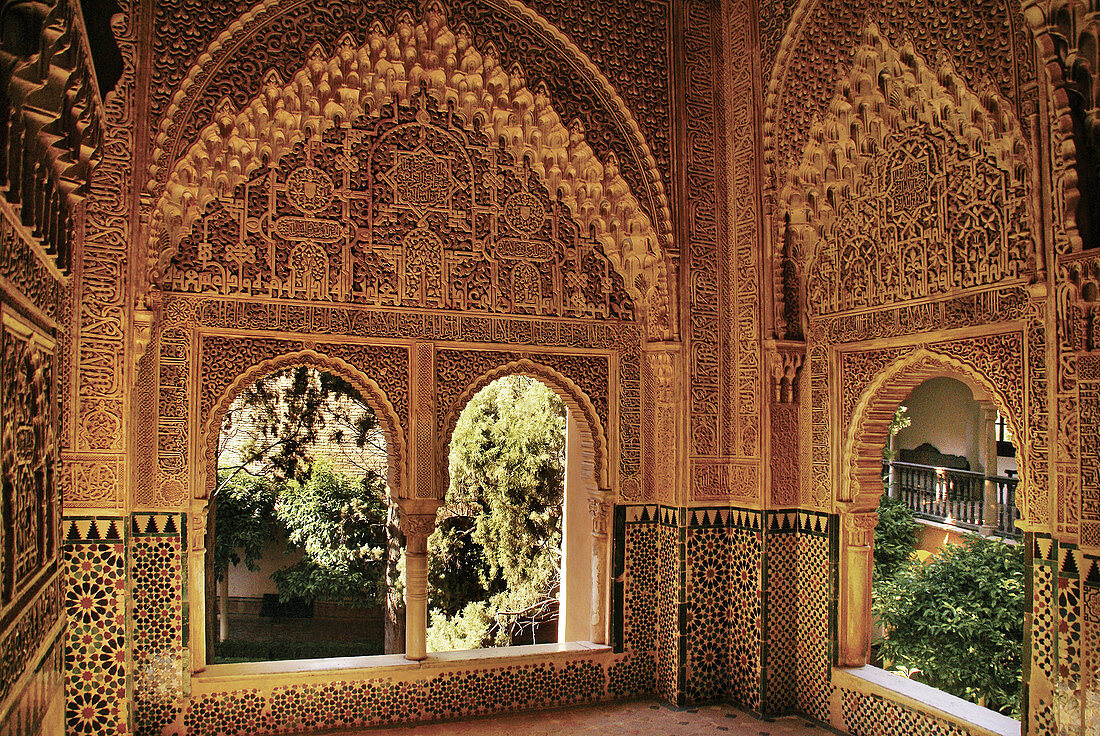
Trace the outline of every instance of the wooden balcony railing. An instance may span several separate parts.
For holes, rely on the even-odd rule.
[[[1014,502],[1017,479],[995,476],[987,476],[981,473],[900,462],[886,464],[884,469],[889,476],[888,491],[908,505],[918,517],[952,525],[962,528],[1013,537],[1020,535],[1014,523],[1019,516]]]

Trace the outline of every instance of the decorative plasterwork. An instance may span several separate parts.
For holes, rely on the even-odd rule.
[[[341,376],[354,386],[377,417],[385,438],[389,471],[388,484],[393,497],[404,497],[406,466],[406,443],[397,414],[389,399],[377,383],[340,358],[323,355],[308,349],[282,355],[259,363],[242,372],[223,393],[210,412],[199,435],[202,441],[199,483],[197,487],[202,497],[207,497],[213,489],[216,473],[210,471],[216,467],[218,438],[225,413],[243,390],[261,378],[282,369],[297,366],[309,366]]]
[[[388,102],[409,106],[411,97],[423,86],[442,112],[450,109],[520,161],[527,160],[548,191],[559,195],[582,227],[591,231],[616,269],[625,276],[628,288],[648,306],[650,329],[664,334],[671,328],[668,272],[656,227],[623,178],[614,154],[601,162],[589,144],[579,120],[567,126],[555,110],[543,83],[530,90],[519,66],[504,70],[494,47],[475,48],[472,30],[466,25],[451,29],[440,7],[433,5],[416,24],[408,12],[400,14],[393,34],[376,21],[362,45],[347,33],[331,54],[317,45],[309,51],[306,65],[287,83],[271,71],[264,91],[242,110],[234,110],[226,100],[189,149],[173,162],[164,160],[179,146],[163,133],[157,138],[156,167],[171,166],[152,218],[149,243],[152,275],[155,282],[209,201],[229,195],[258,167],[273,163],[300,141],[363,116],[378,117]],[[178,111],[178,100],[169,110],[161,129],[169,130]],[[656,180],[656,167],[644,144],[639,144]],[[195,80],[190,77],[181,86],[180,99]]]
[[[1038,63],[1047,78],[1049,106],[1047,117],[1053,137],[1051,144],[1054,205],[1060,226],[1056,235],[1056,244],[1061,251],[1078,251],[1084,246],[1077,222],[1081,194],[1078,168],[1081,143],[1090,146],[1094,157],[1100,149],[1100,58],[1097,51],[1100,34],[1100,3],[1094,0],[1024,0],[1024,16],[1031,26],[1039,57]],[[1079,95],[1083,118],[1076,136],[1069,93]],[[1100,223],[1092,223],[1093,230],[1100,228]]]
[[[798,268],[810,292],[799,297],[805,308],[824,313],[877,306],[1020,279],[1043,267],[1029,227],[1031,204],[1027,191],[1029,165],[1027,149],[1011,106],[991,89],[977,96],[944,60],[933,70],[910,44],[895,50],[871,23],[848,74],[841,79],[825,120],[815,120],[798,166],[791,169],[780,196],[787,226],[776,276],[778,293],[792,282],[782,269]]]

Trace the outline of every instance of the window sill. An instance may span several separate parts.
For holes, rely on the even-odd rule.
[[[832,671],[832,684],[839,688],[879,697],[959,726],[968,733],[983,736],[1021,736],[1021,722],[924,684],[872,666],[864,666],[855,668],[844,668],[834,667]]]
[[[253,683],[261,679],[329,679],[334,677],[345,680],[350,680],[389,675],[412,674],[426,670],[447,669],[464,666],[511,664],[572,658],[578,654],[611,652],[611,647],[590,642],[571,642],[562,644],[544,644],[430,653],[422,662],[408,660],[401,654],[315,659],[291,660],[208,665],[206,669],[191,676],[193,686],[206,689],[219,684],[248,680]]]

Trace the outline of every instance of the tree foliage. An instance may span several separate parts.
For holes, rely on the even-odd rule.
[[[286,539],[289,553],[301,553],[299,561],[273,574],[280,597],[343,601],[363,605],[386,603],[386,644],[389,651],[403,650],[402,543],[378,459],[385,456],[385,441],[376,417],[354,386],[340,376],[308,367],[294,367],[269,374],[242,391],[225,415],[219,442],[219,477],[211,503],[210,527],[214,540],[214,554],[208,558],[208,584],[227,575],[228,565],[243,562],[252,570],[268,544]],[[208,592],[208,632],[213,629],[212,587]]]
[[[267,478],[239,474],[231,480],[220,478],[218,484],[220,488],[216,509],[217,525],[216,543],[213,552],[213,565],[219,576],[231,565],[243,564],[251,571],[259,570],[257,563],[269,541],[280,532],[275,513],[275,499],[279,492],[280,485]]]
[[[883,493],[878,510],[878,522],[874,532],[873,586],[876,591],[880,589],[880,583],[884,583],[892,579],[896,571],[911,558],[915,549],[917,526],[913,512],[904,501],[890,498]]]
[[[219,470],[225,481],[231,481],[242,473],[274,480],[306,481],[314,459],[314,449],[319,443],[339,447],[353,446],[362,449],[373,443],[385,451],[377,419],[354,386],[342,377],[307,366],[298,366],[277,371],[259,379],[241,392],[224,417],[219,445]],[[345,460],[355,460],[351,454]]]
[[[1018,718],[1022,677],[1022,652],[1025,582],[1023,549],[995,539],[969,535],[963,545],[947,545],[940,554],[924,564],[913,561],[903,564],[875,595],[874,614],[887,631],[879,652],[893,667],[909,672],[914,678],[949,693]]]
[[[433,611],[428,643],[435,649],[460,648],[509,644],[518,632],[518,621],[535,616],[556,605],[560,576],[565,457],[565,406],[553,392],[536,379],[516,375],[495,381],[472,398],[456,425],[450,445],[450,482],[439,526],[429,541],[429,600]]]
[[[383,602],[386,592],[387,510],[384,482],[376,475],[369,472],[358,481],[335,471],[328,459],[314,461],[307,481],[289,480],[277,497],[274,510],[276,517],[286,530],[289,544],[303,553],[297,563],[276,572],[273,576],[282,598],[299,597],[322,600],[345,601],[363,605]]]

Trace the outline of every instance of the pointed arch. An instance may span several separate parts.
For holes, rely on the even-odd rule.
[[[895,412],[917,386],[932,378],[949,377],[964,383],[971,391],[976,400],[990,400],[1007,420],[1015,437],[1024,437],[1022,408],[1013,404],[1005,387],[996,386],[984,374],[965,362],[927,348],[919,348],[880,371],[860,394],[845,432],[840,449],[841,482],[836,491],[838,504],[851,514],[874,511],[883,492],[882,467],[882,450],[889,442],[889,428]],[[1030,496],[1025,444],[1017,446],[1020,477],[1016,496],[1022,522],[1026,523],[1031,515],[1028,503]]]
[[[442,479],[438,486],[440,493],[445,493],[449,483],[447,464],[451,438],[461,413],[472,398],[485,387],[499,378],[512,375],[523,375],[539,379],[558,395],[566,405],[571,414],[580,421],[581,465],[585,475],[589,476],[597,489],[609,489],[607,435],[591,400],[575,382],[556,370],[525,358],[505,364],[483,374],[471,382],[447,410],[441,438]]]
[[[258,363],[241,372],[216,401],[204,421],[200,437],[202,442],[197,477],[196,498],[208,498],[214,487],[216,476],[218,439],[225,413],[243,390],[265,376],[286,368],[306,366],[338,375],[348,381],[360,394],[377,418],[386,440],[389,490],[395,499],[404,497],[407,486],[405,481],[406,463],[406,442],[394,407],[380,386],[357,368],[339,358],[324,355],[308,349],[284,354]]]
[[[896,50],[873,23],[866,28],[850,69],[839,80],[826,117],[814,121],[798,162],[788,168],[779,195],[783,232],[774,279],[789,312],[805,309],[825,313],[872,307],[974,287],[1037,279],[1043,270],[1042,258],[1032,226],[1031,163],[1025,139],[1011,105],[990,87],[976,94],[945,59],[934,69],[908,43]],[[861,266],[867,273],[845,275],[869,285],[869,293],[846,291],[839,272]],[[869,243],[871,253],[852,251],[857,234]],[[784,278],[784,269],[798,273],[798,279]],[[994,205],[993,216],[981,207]]]
[[[451,110],[520,161],[526,159],[548,191],[559,194],[582,228],[592,233],[613,266],[623,275],[628,291],[647,311],[647,326],[655,338],[673,331],[674,286],[662,243],[671,241],[671,218],[655,162],[637,126],[609,83],[574,45],[567,48],[580,59],[581,70],[597,86],[633,134],[635,146],[655,192],[660,231],[624,179],[614,152],[601,161],[588,143],[580,121],[564,122],[554,107],[544,84],[529,89],[522,67],[504,68],[494,47],[476,48],[472,29],[464,25],[451,29],[441,5],[432,1],[418,23],[407,10],[399,15],[394,33],[375,21],[362,44],[346,33],[331,52],[314,45],[303,67],[286,82],[274,71],[267,73],[264,90],[240,111],[225,101],[186,151],[183,142],[172,138],[177,116],[188,116],[181,107],[194,85],[201,84],[212,57],[206,54],[182,83],[160,127],[154,154],[154,175],[165,179],[149,185],[158,195],[148,232],[149,278],[155,283],[208,202],[231,192],[257,168],[273,162],[300,141],[363,116],[379,117],[386,104],[409,105],[411,97],[423,86],[441,111]],[[270,3],[261,3],[209,47],[215,51],[245,24],[260,23]],[[507,3],[508,7],[549,34],[549,25]]]

